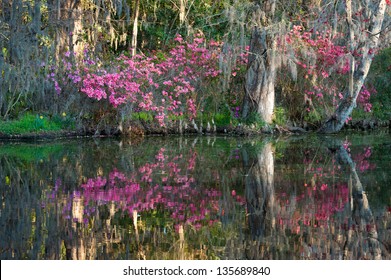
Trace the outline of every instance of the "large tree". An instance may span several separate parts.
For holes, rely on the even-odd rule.
[[[276,29],[276,24],[274,18],[276,7],[276,0],[260,1],[254,7],[252,26],[253,24],[250,44],[249,55],[245,86],[245,95],[242,115],[245,120],[252,112],[258,114],[267,123],[272,123],[273,113],[275,102],[275,88],[276,66],[276,59],[277,39],[278,33]]]
[[[331,133],[338,132],[351,115],[363,86],[373,58],[379,46],[382,27],[388,1],[384,0],[371,1],[367,0],[355,1],[348,0],[343,3],[336,1],[310,1],[306,3],[299,1],[293,7],[299,11],[299,15],[294,15],[272,0],[265,0],[254,3],[250,48],[245,86],[245,96],[243,106],[243,118],[248,118],[250,114],[256,114],[264,121],[270,124],[273,120],[273,113],[276,101],[275,90],[278,81],[285,77],[277,77],[281,60],[290,60],[290,65],[300,63],[297,57],[292,57],[291,53],[303,55],[306,47],[317,48],[310,44],[316,40],[316,31],[328,29],[330,37],[323,37],[331,42],[331,47],[338,47],[347,49],[344,59],[348,57],[350,65],[350,77],[346,81],[346,87],[340,82],[344,79],[337,80],[343,96],[333,114],[329,114],[327,119],[318,131],[322,133]],[[292,28],[288,23],[284,23],[284,18],[290,18],[292,23],[303,27],[311,31],[307,46],[291,46],[283,43],[287,36],[283,33],[285,27]],[[306,82],[316,87],[319,79],[311,79]],[[315,48],[312,53],[308,53],[308,57],[317,56]],[[287,2],[286,6],[292,7],[292,2]],[[302,65],[309,67],[314,62],[310,61],[308,65]],[[301,91],[310,91],[311,89],[305,88]],[[311,71],[304,68],[302,72]],[[327,90],[327,85],[324,85],[323,89]],[[346,34],[345,38],[339,34]],[[317,62],[322,61],[321,56]],[[335,68],[335,64],[329,67]],[[332,82],[337,81],[333,77]]]

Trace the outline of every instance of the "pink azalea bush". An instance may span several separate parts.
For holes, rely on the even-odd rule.
[[[137,111],[152,112],[160,125],[164,127],[168,116],[185,116],[191,120],[195,118],[203,100],[214,91],[218,91],[218,87],[213,88],[213,80],[219,76],[220,72],[218,65],[219,44],[212,42],[207,43],[199,33],[191,42],[185,42],[179,34],[175,39],[175,44],[169,52],[162,57],[139,55],[132,57],[121,55],[108,66],[86,70],[79,90],[89,97],[98,101],[107,100],[115,109],[125,104],[132,106],[133,110]]]
[[[101,63],[99,59],[93,55],[87,47],[83,52],[82,58],[77,57],[76,54],[68,51],[64,53],[64,55],[61,60],[61,63],[58,63],[58,66],[49,66],[50,72],[47,76],[47,80],[53,83],[57,95],[71,94],[75,94],[75,87],[78,91],[82,82],[86,76],[91,71],[96,71]],[[42,67],[46,67],[46,65],[42,65]]]
[[[337,43],[341,35],[337,35],[333,37],[328,29],[324,31],[314,31],[314,29],[307,31],[301,26],[294,26],[286,37],[286,43],[290,45],[294,52],[294,60],[298,68],[299,77],[304,98],[306,105],[306,111],[310,112],[314,110],[323,111],[327,114],[331,114],[339,103],[344,97],[342,92],[348,84],[348,76],[350,72],[350,55],[357,56],[361,55],[357,53],[350,54],[346,46],[340,46]],[[374,90],[363,87],[357,100],[358,104],[363,108],[365,112],[370,112],[372,107],[370,100],[370,96],[376,92]]]
[[[247,62],[247,49],[237,50],[224,55],[221,50],[222,43],[211,40],[207,42],[201,34],[197,34],[191,41],[185,41],[180,35],[176,36],[170,49],[165,52],[154,52],[149,55],[140,54],[132,57],[122,54],[110,61],[103,62],[95,57],[86,49],[82,58],[77,58],[74,53],[65,52],[60,68],[54,68],[48,79],[54,84],[57,94],[62,95],[76,90],[90,98],[104,104],[109,104],[113,109],[118,111],[125,107],[132,112],[151,112],[161,126],[165,126],[169,117],[192,120],[203,110],[207,102],[221,102],[232,103],[230,99],[240,100],[241,98],[234,98],[224,97],[221,85],[223,77],[220,63],[225,62],[233,67],[230,71],[232,78],[236,79],[239,74],[244,75],[243,69]],[[234,108],[239,108],[240,104],[236,104]]]

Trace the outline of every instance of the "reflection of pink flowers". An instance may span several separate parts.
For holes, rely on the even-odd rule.
[[[309,150],[304,151],[304,164],[307,166],[306,173],[309,177],[304,181],[302,193],[295,194],[295,203],[290,199],[285,192],[280,193],[276,195],[279,206],[278,222],[281,227],[290,229],[296,233],[305,229],[305,227],[327,227],[335,218],[338,213],[344,211],[349,201],[349,189],[347,183],[335,183],[334,178],[343,172],[341,166],[338,165],[335,159],[331,161],[319,154],[315,160],[312,154],[314,151]],[[353,154],[352,158],[356,165],[356,169],[362,172],[375,167],[368,161],[373,152],[371,148],[367,147],[360,153],[356,153],[350,142],[346,139],[343,143],[343,147],[348,152]]]
[[[350,152],[350,150],[351,142],[350,142],[347,140],[345,140],[342,145],[345,150],[349,152]]]
[[[362,153],[357,154],[353,156],[353,159],[356,164],[356,168],[361,172],[364,172],[369,170],[373,170],[376,166],[375,164],[370,163],[368,159],[371,157],[372,153],[371,147],[366,147],[365,149],[364,147],[364,152]]]
[[[302,224],[308,227],[312,227],[327,226],[328,222],[332,219],[335,214],[342,211],[348,202],[349,196],[349,191],[347,185],[339,185],[334,189],[328,188],[328,184],[322,183],[319,189],[307,188],[307,192],[297,196],[296,201],[297,204],[296,209],[301,209],[295,215],[291,216],[289,209],[291,201],[283,198],[283,196],[278,200],[281,210],[278,219],[278,223],[283,227],[291,228],[291,230],[297,233],[297,229],[304,229],[298,225]]]
[[[170,157],[169,153],[163,148],[158,151],[155,157],[156,163],[147,163],[137,169],[140,173],[132,173],[127,175],[117,170],[112,171],[108,176],[108,181],[105,177],[100,177],[88,179],[86,183],[81,186],[81,191],[73,195],[74,198],[82,199],[85,208],[84,213],[87,220],[99,205],[114,203],[118,210],[127,211],[131,216],[134,210],[140,213],[149,211],[158,208],[170,212],[170,216],[176,224],[188,224],[193,226],[197,230],[204,225],[215,222],[219,212],[219,200],[222,192],[212,189],[199,187],[192,184],[195,180],[191,175],[196,159],[196,152],[189,151],[190,156],[188,160],[182,155]],[[182,174],[179,165],[184,166],[182,165],[187,162],[188,167]],[[64,215],[67,215],[71,208],[64,209]]]

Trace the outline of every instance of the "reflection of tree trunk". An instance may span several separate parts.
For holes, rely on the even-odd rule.
[[[371,254],[372,254],[374,259],[381,259],[382,255],[375,221],[370,208],[366,192],[365,192],[360,180],[356,171],[355,165],[345,148],[341,145],[337,152],[337,159],[339,163],[348,167],[350,177],[349,182],[349,187],[351,196],[350,201],[350,207],[352,214],[349,220],[349,228],[347,234],[347,239],[344,248],[344,259],[354,259],[358,257],[353,255],[353,251],[355,250],[354,246],[357,241],[352,238],[355,232],[362,238],[363,232],[368,232],[367,240]],[[359,228],[354,229],[352,224],[356,224]]]
[[[249,227],[251,234],[254,239],[262,237],[270,236],[271,233],[275,225],[274,208],[274,163],[273,148],[271,143],[266,143],[260,152],[257,154],[255,159],[250,160],[250,156],[244,148],[243,153],[243,158],[246,172],[248,169],[248,173],[246,176],[245,184],[247,205]]]

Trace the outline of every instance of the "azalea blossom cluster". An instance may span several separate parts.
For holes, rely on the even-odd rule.
[[[332,36],[330,30],[322,31],[316,31],[313,29],[307,31],[301,26],[294,26],[292,30],[286,35],[286,42],[294,49],[294,60],[305,83],[305,88],[304,92],[307,103],[307,111],[320,108],[326,108],[327,113],[332,112],[339,102],[344,96],[340,89],[346,88],[348,75],[350,72],[352,56],[357,55],[356,53],[350,54],[347,48],[336,43],[340,36]],[[371,112],[370,96],[376,92],[363,87],[357,100],[358,104],[367,112]]]
[[[206,81],[216,78],[220,73],[218,65],[219,43],[212,41],[207,44],[202,35],[198,34],[191,42],[185,42],[180,35],[176,35],[174,47],[162,57],[154,55],[148,57],[144,55],[138,55],[131,57],[122,54],[109,66],[95,68],[94,71],[86,71],[81,84],[80,91],[89,97],[98,100],[107,99],[115,108],[124,104],[130,104],[135,110],[153,112],[162,127],[169,115],[188,117],[190,120],[196,117],[200,104],[200,100],[206,98],[209,91],[214,89],[206,89],[211,83]]]
[[[148,55],[140,54],[133,56],[122,54],[110,61],[102,61],[97,58],[86,48],[81,58],[69,51],[65,53],[59,66],[53,66],[47,80],[52,82],[58,95],[70,93],[75,90],[99,102],[106,102],[114,108],[120,109],[124,106],[134,112],[151,112],[162,127],[167,125],[168,116],[193,120],[205,105],[205,100],[213,100],[216,104],[221,101],[228,102],[237,118],[241,105],[230,100],[240,100],[243,92],[230,92],[228,98],[221,93],[227,90],[222,84],[227,71],[231,74],[229,79],[244,75],[248,58],[248,46],[244,48],[235,48],[228,52],[222,52],[224,44],[213,40],[206,41],[202,34],[196,34],[192,41],[187,41],[178,34],[173,41],[171,48],[166,51],[152,52]]]
[[[78,58],[75,52],[66,51],[63,56],[60,63],[58,65],[47,65],[44,63],[40,64],[42,68],[49,69],[46,79],[53,83],[57,95],[64,94],[70,94],[75,87],[79,88],[82,82],[86,75],[91,71],[95,71],[101,64],[100,60],[94,56],[92,52],[87,48],[85,48],[82,57]]]

